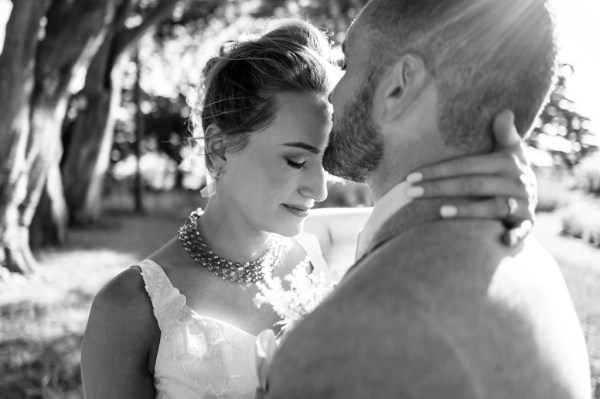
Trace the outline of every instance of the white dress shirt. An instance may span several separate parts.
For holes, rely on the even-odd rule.
[[[379,199],[375,204],[372,212],[358,236],[356,255],[355,259],[359,259],[368,248],[376,233],[384,224],[389,218],[403,207],[413,200],[406,193],[411,184],[406,181],[402,181],[395,186]]]

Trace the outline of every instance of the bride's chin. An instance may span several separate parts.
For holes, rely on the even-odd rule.
[[[297,223],[287,223],[284,225],[280,225],[272,232],[278,234],[284,237],[294,237],[298,235],[302,230],[303,225],[303,221],[301,221]]]

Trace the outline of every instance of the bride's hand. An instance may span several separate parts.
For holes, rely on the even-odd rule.
[[[524,239],[532,229],[537,201],[537,179],[525,155],[525,146],[514,125],[514,114],[509,111],[504,111],[496,116],[493,127],[496,142],[495,151],[488,154],[462,157],[423,167],[410,174],[407,179],[412,185],[408,192],[410,196],[422,198],[443,197],[475,197],[481,200],[458,205],[446,205],[441,207],[440,214],[445,218],[459,217],[464,218],[495,218],[503,220],[508,229],[503,237],[504,242],[510,245],[514,245]]]

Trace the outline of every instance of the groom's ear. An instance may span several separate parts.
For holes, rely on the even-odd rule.
[[[426,85],[427,76],[427,72],[424,61],[420,56],[412,54],[403,55],[383,73],[376,88],[374,109],[375,113],[375,118],[380,120],[379,122],[384,124],[394,122],[400,118],[413,107],[414,107]]]

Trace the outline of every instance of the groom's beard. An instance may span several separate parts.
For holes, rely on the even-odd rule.
[[[383,157],[383,140],[372,120],[370,109],[375,85],[369,82],[360,89],[355,100],[345,107],[337,123],[332,129],[327,147],[324,154],[323,161],[324,169],[330,174],[359,183],[364,183],[368,175],[377,168]]]

